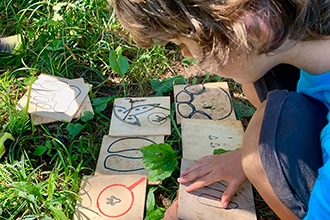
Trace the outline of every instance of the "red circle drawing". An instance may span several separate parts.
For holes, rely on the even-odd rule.
[[[104,188],[100,193],[97,198],[97,207],[102,214],[107,217],[114,218],[119,217],[124,215],[132,208],[134,201],[134,195],[131,189],[122,184],[113,184]],[[101,204],[105,204],[107,200],[107,198],[109,202],[108,206],[104,207],[103,208]],[[125,199],[125,201],[122,200]],[[99,201],[102,200],[102,202]]]
[[[132,208],[134,201],[134,195],[132,191],[135,187],[146,180],[146,177],[142,177],[130,186],[126,186],[122,184],[113,184],[106,187],[100,192],[97,198],[97,207],[102,214],[107,217],[114,218],[119,217],[124,215]],[[106,203],[106,205],[111,205],[106,207],[106,210],[102,209],[101,205],[100,204],[100,200],[104,201],[103,202],[102,204]]]

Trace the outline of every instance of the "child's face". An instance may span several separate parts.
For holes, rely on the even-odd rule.
[[[276,65],[275,60],[268,56],[264,55],[257,55],[253,53],[248,54],[244,54],[237,49],[230,52],[229,59],[225,66],[221,66],[216,60],[207,62],[211,64],[205,70],[219,75],[227,78],[231,78],[240,83],[252,83],[257,80],[273,66]],[[186,37],[180,37],[170,41],[180,46],[182,52],[185,57],[190,58],[195,58],[198,60],[203,56],[203,52],[199,44],[195,41]]]

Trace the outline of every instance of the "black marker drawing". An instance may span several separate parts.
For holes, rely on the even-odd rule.
[[[219,202],[221,201],[221,197],[227,186],[225,183],[221,182],[217,182],[209,186],[205,186],[206,190],[207,189],[209,190],[206,192],[202,192],[198,194],[198,200],[200,203],[201,204],[215,208],[220,209],[222,209],[223,208],[219,206]],[[227,209],[235,209],[239,208],[239,206],[236,202],[230,201],[228,205]],[[237,195],[235,192],[234,197],[237,197]]]
[[[225,146],[226,144],[222,142],[222,144],[220,139],[218,139],[220,138],[214,135],[209,135],[208,137],[210,141],[210,147],[213,148]],[[227,138],[227,139],[231,139],[235,138],[230,136],[228,137]],[[219,141],[221,142],[216,142]]]
[[[166,123],[168,116],[162,112],[155,112],[148,115],[148,120],[150,124],[156,125],[160,125]]]
[[[213,135],[209,135],[209,140],[215,140],[219,139],[217,136]]]
[[[125,142],[130,141],[139,141],[140,145],[143,146],[147,146],[151,144],[157,144],[154,141],[147,138],[141,137],[125,137],[117,140],[111,143],[106,151],[110,154],[104,159],[104,167],[105,169],[117,172],[135,172],[139,171],[144,170],[144,165],[142,162],[142,152],[141,152],[139,147],[136,147],[132,146],[128,148],[124,149],[123,148],[122,146],[126,146]],[[127,161],[125,164],[134,164],[136,167],[127,168],[127,166],[123,167],[120,166],[120,164],[115,164],[112,162],[116,159],[119,159]],[[136,163],[135,161],[139,161],[141,163]]]
[[[203,106],[203,109],[197,109],[193,102],[195,99],[195,97],[204,93],[207,92],[205,86],[203,85],[187,85],[184,89],[177,93],[175,97],[175,101],[177,104],[177,111],[180,116],[184,118],[192,118],[193,116],[200,115],[206,118],[207,119],[213,119],[211,115],[210,115],[204,110],[206,109],[210,109],[212,110],[216,108],[212,105]],[[228,117],[232,114],[233,108],[230,95],[226,90],[220,87],[215,87],[218,88],[220,93],[224,94],[230,105],[228,112],[225,112],[223,116],[219,118],[215,118],[219,120],[220,120],[224,119]],[[186,109],[189,109],[188,113],[184,113],[188,110]]]
[[[210,143],[210,147],[213,148],[220,147],[221,145],[222,144],[211,142]]]
[[[69,110],[73,102],[81,95],[82,91],[78,86],[69,84],[65,82],[58,80],[37,80],[32,87],[32,91],[30,101],[31,104],[35,105],[41,109],[47,110],[51,110],[57,113],[64,113]],[[63,97],[64,94],[67,97]]]
[[[111,198],[107,198],[107,200],[106,204],[109,205],[113,206],[116,205],[116,204],[121,202],[121,199],[118,198],[114,196],[109,197]]]
[[[135,106],[128,108],[127,108],[123,106],[114,105],[113,108],[113,112],[116,118],[120,121],[124,123],[141,127],[141,123],[139,118],[138,116],[150,111],[154,109],[159,106],[160,106],[160,103],[156,103],[154,104],[144,104]]]
[[[217,136],[213,135],[209,135],[210,145],[211,148],[219,147],[222,145],[219,143],[217,143],[212,140],[218,140],[219,138]]]
[[[125,168],[120,166],[120,164],[115,164],[110,162],[119,159],[124,160],[128,160],[133,163],[134,160],[140,161],[142,160],[142,156],[138,156],[134,157],[135,156],[127,156],[116,154],[111,154],[106,157],[104,163],[104,168],[112,171],[125,173],[126,172],[134,172],[144,170],[143,164],[141,164],[141,166],[134,168]],[[138,155],[140,152],[137,150],[135,150]],[[130,152],[133,152],[134,150],[133,148]]]
[[[125,123],[126,124],[142,127],[142,122],[141,124],[142,119],[146,119],[150,124],[155,125],[161,125],[167,122],[168,117],[165,113],[161,112],[155,112],[154,109],[157,108],[164,109],[168,110],[168,109],[161,106],[161,103],[153,103],[145,104],[133,105],[138,102],[143,102],[147,100],[145,99],[134,99],[134,100],[130,98],[128,102],[130,103],[130,107],[126,107],[122,105],[116,105],[116,103],[113,107],[113,113],[116,118],[121,122]]]

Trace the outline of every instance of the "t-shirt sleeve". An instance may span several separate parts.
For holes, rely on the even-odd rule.
[[[310,197],[309,205],[307,215],[304,219],[309,220],[318,220],[330,219],[330,161],[328,155],[330,148],[330,141],[329,134],[322,137],[322,145],[326,160],[323,165],[319,170],[319,174],[316,181]],[[326,128],[330,126],[328,125]],[[325,129],[328,130],[330,129]]]
[[[311,196],[309,203],[308,211],[306,217],[303,219],[308,220],[316,220],[321,219],[319,220],[329,219],[330,217],[330,194],[329,196],[330,188],[330,162],[328,162],[318,171],[320,171],[319,175],[315,183]]]

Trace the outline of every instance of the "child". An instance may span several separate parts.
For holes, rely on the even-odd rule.
[[[114,0],[114,7],[117,15],[122,24],[132,35],[135,42],[142,47],[148,47],[154,44],[172,42],[180,46],[184,56],[196,58],[205,70],[233,79],[242,84],[246,95],[257,106],[257,111],[251,120],[244,136],[242,149],[223,154],[204,157],[199,160],[191,167],[184,171],[178,181],[183,184],[192,181],[186,191],[191,191],[221,180],[228,181],[228,186],[223,194],[219,205],[226,208],[234,193],[247,178],[277,215],[282,219],[330,219],[330,197],[327,193],[330,189],[330,163],[329,158],[330,142],[329,138],[330,130],[327,118],[330,106],[330,0],[265,0],[261,1],[243,0]],[[294,77],[296,70],[280,71],[284,77],[278,78],[272,68],[281,64],[289,64],[302,70],[296,93],[283,90],[267,91],[275,88],[286,89],[286,84],[296,83]],[[176,203],[166,212],[165,219],[176,219]],[[257,99],[268,92],[267,100]]]

